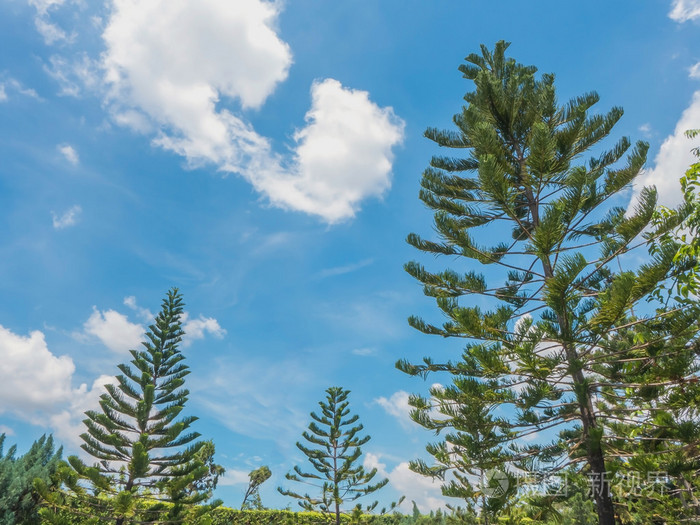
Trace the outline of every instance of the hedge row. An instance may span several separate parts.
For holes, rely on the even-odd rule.
[[[285,510],[277,510],[243,511],[221,507],[214,510],[210,515],[212,525],[327,525],[334,522],[334,516],[311,512],[296,512]],[[341,515],[341,522],[346,525],[401,525],[406,524],[441,525],[445,523],[445,515],[415,517],[396,514],[384,515],[372,515],[364,514],[358,518],[354,518],[348,515]]]
[[[209,513],[206,519],[194,519],[191,525],[328,525],[334,524],[334,516],[311,512],[295,512],[287,510],[248,510],[242,511],[224,507],[220,507]],[[460,521],[439,513],[437,515],[425,516],[427,515],[417,516],[394,514],[386,515],[378,515],[364,514],[358,517],[353,517],[349,515],[341,515],[341,522],[345,525],[445,525]],[[64,523],[75,525],[92,525],[96,521],[64,511],[59,513]]]

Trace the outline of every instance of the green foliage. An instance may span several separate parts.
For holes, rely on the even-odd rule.
[[[214,446],[212,442],[195,442],[199,434],[188,429],[197,417],[191,416],[179,417],[190,394],[183,386],[189,372],[178,346],[184,333],[181,324],[183,301],[177,289],[171,289],[163,301],[161,310],[146,335],[142,350],[131,350],[132,363],[118,365],[121,374],[116,376],[117,383],[105,385],[107,392],[100,397],[100,411],[88,411],[84,421],[87,431],[80,436],[84,441],[82,448],[99,462],[89,467],[74,455],[68,458],[69,465],[59,471],[65,490],[51,491],[39,481],[37,488],[49,504],[42,514],[48,523],[58,524],[65,517],[56,511],[60,509],[96,520],[112,520],[117,524],[166,521],[170,523],[182,523],[194,507],[197,514],[204,514],[219,503],[202,505],[209,498],[223,469],[213,462]]]
[[[417,261],[406,264],[406,271],[422,284],[425,295],[434,299],[445,321],[437,325],[413,316],[408,323],[427,334],[461,338],[465,343],[461,358],[437,363],[429,356],[420,364],[398,361],[397,367],[410,375],[446,374],[446,387],[432,388],[428,396],[412,396],[413,419],[441,437],[427,448],[434,463],[412,462],[413,471],[444,480],[443,493],[480,506],[485,520],[504,515],[515,495],[512,491],[493,498],[476,480],[491,469],[535,475],[570,467],[603,483],[593,494],[600,525],[612,525],[632,506],[646,501],[625,496],[614,476],[634,469],[633,459],[641,457],[662,470],[686,472],[696,454],[684,454],[690,443],[698,443],[698,336],[700,308],[692,296],[699,264],[691,237],[697,240],[700,222],[691,222],[699,201],[689,202],[655,221],[656,190],[645,187],[631,212],[610,205],[640,174],[649,145],[624,138],[586,162],[581,157],[607,137],[623,114],[619,107],[604,113],[593,110],[599,95],[590,92],[559,106],[552,74],[537,75],[537,68],[520,64],[505,54],[509,44],[498,41],[493,52],[482,45],[481,54],[470,54],[459,70],[476,88],[465,95],[466,106],[454,117],[455,131],[426,130],[426,136],[442,147],[458,150],[462,157],[435,156],[423,174],[420,198],[433,212],[437,241],[410,234],[407,243],[432,256],[448,255],[461,269],[432,271]],[[541,498],[542,516],[556,509],[556,499]],[[658,291],[675,287],[679,282],[686,289],[664,298]],[[685,189],[695,195],[694,177],[686,175]],[[687,225],[689,238],[678,237],[678,226]],[[673,501],[681,506],[681,488]],[[636,268],[631,265],[639,259],[647,260]]]
[[[271,472],[268,466],[262,466],[257,469],[255,469],[249,473],[249,484],[244,497],[241,507],[242,510],[264,510],[259,493],[260,486],[271,477]]]
[[[320,495],[312,496],[278,488],[281,494],[298,499],[301,507],[308,511],[318,511],[335,515],[336,524],[340,524],[341,508],[344,503],[352,502],[383,487],[388,483],[388,478],[372,484],[373,479],[377,472],[376,468],[367,472],[359,462],[362,452],[360,447],[370,441],[370,436],[361,437],[357,435],[364,429],[357,414],[350,416],[349,403],[347,399],[350,392],[338,387],[331,387],[326,390],[326,400],[319,402],[321,415],[311,412],[312,421],[302,435],[304,439],[316,448],[308,447],[298,441],[297,446],[308,458],[315,472],[303,472],[299,466],[294,466],[294,472],[286,475],[287,480],[313,485],[320,490]],[[367,512],[373,510],[378,503],[374,502],[366,508]],[[356,509],[360,511],[362,506],[358,505]]]
[[[52,436],[42,436],[39,440],[35,441],[27,452],[19,457],[15,457],[16,446],[12,446],[3,456],[3,446],[5,439],[5,434],[0,434],[0,525],[31,525],[39,523],[39,498],[33,487],[34,480],[38,478],[46,485],[53,485],[53,479],[56,471],[61,461],[61,449],[55,450]]]
[[[211,513],[211,525],[326,525],[330,522],[328,514],[315,512],[296,512],[281,510],[240,511],[221,507]],[[355,516],[344,514],[340,516],[340,523],[348,525],[356,524],[361,525],[455,525],[459,524],[466,525],[472,522],[466,520],[464,515],[457,513],[444,513],[437,511],[427,515],[415,514],[411,515],[391,514],[380,515],[372,514],[362,514]]]

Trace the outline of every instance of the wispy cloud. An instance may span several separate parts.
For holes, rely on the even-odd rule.
[[[294,442],[303,429],[307,419],[307,413],[295,408],[294,396],[302,395],[304,390],[317,387],[318,380],[309,367],[299,360],[258,357],[247,355],[245,359],[218,359],[207,378],[192,378],[189,384],[195,398],[205,411],[233,432],[257,439],[274,441],[285,447]]]
[[[82,208],[78,205],[74,205],[62,214],[57,214],[54,212],[52,212],[52,221],[54,229],[64,229],[76,225],[78,221],[79,217],[82,212]]]
[[[375,348],[367,347],[361,347],[363,348],[358,348],[351,350],[352,354],[360,356],[368,356],[376,354],[376,350]]]
[[[369,258],[358,262],[340,266],[325,269],[319,272],[318,278],[321,279],[345,274],[350,273],[373,264],[374,259]]]
[[[35,90],[31,88],[26,88],[19,80],[12,78],[7,78],[4,80],[0,80],[0,102],[5,102],[9,100],[12,93],[40,100],[42,99]]]
[[[697,63],[690,67],[689,70],[689,74],[690,78],[696,79],[700,79],[700,62],[697,62]]]
[[[671,10],[668,15],[672,19],[680,23],[692,20],[700,19],[700,0],[673,0]]]
[[[64,157],[68,162],[74,165],[78,165],[80,161],[79,156],[77,152],[74,147],[68,144],[63,144],[58,146],[58,150]]]

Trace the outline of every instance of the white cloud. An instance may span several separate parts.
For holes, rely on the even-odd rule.
[[[132,349],[140,349],[145,331],[144,327],[139,324],[131,323],[126,316],[113,310],[100,311],[95,307],[93,307],[93,312],[84,324],[83,328],[85,334],[96,337],[108,348],[114,352],[119,353],[125,353]]]
[[[40,17],[35,17],[35,24],[38,31],[44,39],[44,40],[47,45],[51,45],[59,41],[66,41],[70,39],[66,32],[56,25]]]
[[[320,272],[318,278],[321,279],[345,274],[350,273],[370,265],[374,262],[374,259],[369,258],[358,262],[340,266],[324,269]]]
[[[247,486],[250,480],[249,472],[242,470],[238,470],[230,468],[226,468],[224,475],[219,478],[218,484],[221,486],[230,486],[243,485]]]
[[[697,63],[690,67],[689,70],[689,76],[692,78],[696,79],[700,79],[700,62],[697,62]]]
[[[29,0],[29,4],[35,7],[37,13],[34,20],[37,30],[44,40],[47,45],[52,45],[57,42],[63,41],[70,42],[74,39],[75,35],[69,35],[61,28],[49,20],[50,11],[60,7],[66,3],[66,0]],[[81,0],[72,0],[73,4]]]
[[[13,78],[8,78],[8,79],[0,83],[0,102],[6,102],[9,98],[9,92],[14,92],[24,96],[26,96],[40,100],[39,96],[35,90],[30,88],[25,88],[21,82]]]
[[[673,0],[671,10],[668,15],[670,18],[680,23],[700,18],[700,0]]]
[[[102,84],[100,65],[98,62],[90,58],[86,53],[81,53],[77,58],[70,60],[58,55],[54,55],[49,58],[49,63],[44,66],[44,71],[58,83],[60,88],[59,95],[66,96],[78,97],[85,91],[100,91]]]
[[[388,414],[396,418],[403,427],[410,430],[416,424],[411,420],[410,415],[412,408],[409,404],[409,394],[406,392],[401,390],[396,392],[389,397],[391,398],[381,397],[374,400],[374,402],[381,406]]]
[[[354,355],[363,356],[368,356],[372,355],[376,353],[376,349],[367,347],[362,347],[364,348],[358,348],[354,349],[351,351]]]
[[[418,474],[410,470],[408,462],[402,462],[396,465],[392,470],[388,471],[385,464],[381,462],[381,455],[366,452],[363,463],[365,469],[377,468],[378,474],[381,478],[388,478],[391,485],[398,493],[404,495],[405,499],[402,508],[410,509],[411,502],[414,501],[422,513],[426,513],[439,509],[445,510],[448,501],[442,495],[440,481]]]
[[[65,0],[29,0],[29,4],[36,8],[38,15],[43,16],[47,15],[50,10],[56,7],[59,7],[65,3]]]
[[[308,420],[308,413],[295,408],[298,404],[294,398],[307,389],[316,387],[319,378],[310,373],[308,364],[298,359],[280,360],[272,358],[257,357],[247,354],[245,359],[227,360],[218,360],[207,377],[192,377],[189,383],[193,400],[214,418],[233,432],[261,440],[274,440],[283,448],[294,444]]]
[[[381,108],[370,100],[368,92],[346,88],[333,78],[313,83],[311,90],[312,105],[306,116],[307,125],[294,134],[296,145],[293,166],[284,171],[278,166],[259,165],[249,174],[255,187],[269,197],[272,203],[284,208],[298,210],[317,215],[332,223],[353,217],[359,208],[360,202],[370,197],[382,195],[390,186],[394,147],[402,141],[404,124],[390,108]]]
[[[237,173],[245,177],[276,206],[318,215],[330,223],[353,217],[363,199],[381,195],[389,187],[393,157],[392,148],[402,141],[403,125],[390,108],[382,108],[371,102],[367,92],[348,89],[332,78],[314,83],[311,90],[312,105],[306,116],[307,125],[294,134],[295,147],[292,158],[286,159],[275,154],[269,140],[256,133],[251,124],[229,109],[216,109],[221,102],[239,103],[242,108],[259,108],[287,74],[292,61],[289,46],[276,35],[275,25],[282,4],[257,0],[239,0],[235,2],[217,2],[213,0],[185,1],[174,3],[163,0],[113,0],[114,8],[103,35],[106,46],[102,64],[109,88],[108,105],[115,121],[141,131],[158,130],[154,144],[182,155],[192,167],[213,163],[220,171]]]
[[[644,171],[635,184],[635,192],[628,211],[634,209],[636,198],[642,187],[652,185],[656,186],[659,196],[659,203],[671,207],[682,203],[682,195],[679,180],[695,159],[690,150],[697,144],[685,137],[685,130],[697,128],[700,122],[700,91],[696,91],[693,96],[691,104],[683,113],[676,126],[673,134],[668,136],[662,144],[659,151],[654,160],[654,167]]]
[[[70,400],[73,394],[71,382],[75,367],[71,358],[67,356],[57,357],[49,351],[43,332],[33,331],[27,336],[17,335],[0,325],[0,413],[9,412],[26,419],[47,411]]]
[[[68,406],[64,409],[50,415],[48,419],[49,425],[54,431],[55,435],[61,442],[69,444],[77,450],[83,442],[79,435],[86,431],[83,423],[84,413],[88,410],[99,410],[98,401],[100,395],[106,392],[104,384],[116,384],[116,377],[107,375],[102,375],[95,380],[89,390],[86,384],[82,384],[79,388],[74,390]]]
[[[64,443],[68,443],[77,449],[81,442],[79,436],[84,430],[82,422],[86,410],[96,408],[98,396],[104,391],[102,385],[116,380],[109,376],[102,376],[95,380],[90,390],[85,383],[74,389],[72,383],[75,367],[71,357],[54,355],[48,347],[43,332],[33,331],[27,336],[17,335],[0,325],[0,414],[9,412],[16,417],[38,426],[51,428],[57,438]],[[11,434],[13,430],[0,424],[0,432]]]
[[[216,319],[211,317],[207,318],[202,315],[195,319],[190,319],[189,312],[184,312],[181,318],[185,334],[182,343],[184,347],[191,345],[193,341],[203,339],[207,333],[219,339],[223,338],[227,331],[221,327]]]
[[[10,427],[3,425],[0,424],[0,434],[4,434],[7,436],[11,436],[15,434],[14,430]]]
[[[650,124],[651,123],[645,123],[641,125],[638,128],[641,133],[647,137],[651,137],[652,133],[652,128]]]
[[[139,317],[144,321],[150,323],[154,320],[155,316],[149,309],[140,307],[137,303],[135,296],[129,296],[124,298],[123,303],[131,309],[138,313]]]
[[[54,229],[64,229],[68,227],[73,226],[77,224],[78,218],[82,211],[82,208],[78,205],[74,205],[65,212],[63,214],[59,215],[52,211],[52,221]]]
[[[68,162],[74,165],[79,164],[79,156],[76,150],[71,145],[67,144],[63,144],[58,146],[59,151],[65,158]]]

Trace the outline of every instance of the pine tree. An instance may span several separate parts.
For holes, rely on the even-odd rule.
[[[369,435],[362,437],[358,435],[363,429],[357,414],[350,416],[349,403],[347,399],[350,392],[338,387],[331,387],[326,390],[326,400],[319,402],[322,414],[310,413],[312,420],[302,437],[314,447],[308,447],[298,441],[296,445],[308,458],[315,471],[310,473],[303,472],[299,466],[294,466],[294,473],[286,473],[286,479],[313,485],[320,489],[320,496],[312,496],[278,488],[281,494],[298,499],[301,507],[309,511],[318,511],[335,515],[335,524],[339,525],[342,505],[379,490],[388,483],[388,479],[384,479],[374,484],[370,484],[377,473],[376,467],[368,472],[358,463],[362,453],[361,447],[371,439]],[[367,507],[367,511],[373,510],[378,503],[374,502]]]
[[[190,431],[190,426],[197,418],[193,416],[180,417],[190,393],[182,386],[189,372],[178,346],[184,333],[180,321],[184,305],[180,293],[174,288],[167,293],[160,312],[146,334],[142,350],[131,350],[131,364],[119,364],[120,374],[116,376],[116,384],[105,385],[107,392],[100,397],[100,411],[87,411],[84,423],[88,430],[80,436],[84,442],[82,448],[100,462],[89,468],[76,456],[69,457],[70,469],[64,473],[64,482],[68,490],[68,499],[65,494],[44,492],[50,507],[67,509],[113,521],[118,525],[147,521],[157,523],[163,520],[168,523],[183,522],[189,509],[196,509],[195,515],[205,513],[211,506],[199,505],[211,497],[212,484],[208,478],[218,476],[219,469],[212,470],[206,456],[213,457],[213,442],[195,442],[200,434]],[[60,517],[47,510],[46,518],[60,524]]]
[[[38,478],[46,484],[53,485],[53,477],[61,461],[62,448],[55,450],[52,436],[42,436],[39,440],[35,441],[27,452],[19,457],[15,457],[16,446],[12,446],[3,456],[3,446],[5,439],[5,434],[0,434],[0,525],[31,525],[39,523],[39,496],[34,490],[34,480]]]
[[[644,166],[648,145],[621,138],[608,152],[597,149],[623,115],[620,107],[601,114],[593,110],[599,95],[589,92],[561,106],[557,103],[553,74],[538,75],[535,67],[522,65],[504,55],[509,44],[498,42],[493,52],[482,46],[480,55],[471,53],[459,70],[477,88],[465,95],[466,106],[454,118],[456,131],[427,130],[426,137],[443,147],[465,151],[464,157],[435,156],[422,177],[420,199],[433,211],[437,242],[411,234],[407,242],[424,253],[447,256],[465,265],[464,271],[430,271],[417,261],[406,264],[406,271],[419,281],[447,320],[440,327],[413,316],[408,322],[423,333],[466,340],[461,358],[439,362],[428,356],[421,365],[399,360],[397,367],[408,374],[424,376],[436,372],[448,373],[452,384],[430,389],[430,396],[412,396],[414,421],[445,436],[427,447],[436,463],[416,461],[410,465],[416,472],[445,479],[443,494],[476,501],[484,494],[472,479],[490,469],[531,474],[555,474],[570,466],[589,476],[600,525],[616,524],[616,507],[612,495],[610,474],[630,462],[648,436],[669,424],[650,405],[650,394],[661,404],[695,379],[697,350],[698,304],[681,307],[673,296],[661,299],[658,292],[697,266],[697,259],[677,260],[678,241],[658,242],[690,214],[687,205],[651,225],[656,203],[656,189],[643,188],[632,213],[612,204],[624,202],[623,193]],[[630,255],[652,247],[645,263],[633,269]],[[579,158],[596,147],[598,155],[583,163]],[[630,423],[640,428],[642,433],[628,432]],[[499,238],[503,241],[491,247],[485,244]],[[473,269],[482,266],[487,276]]]

